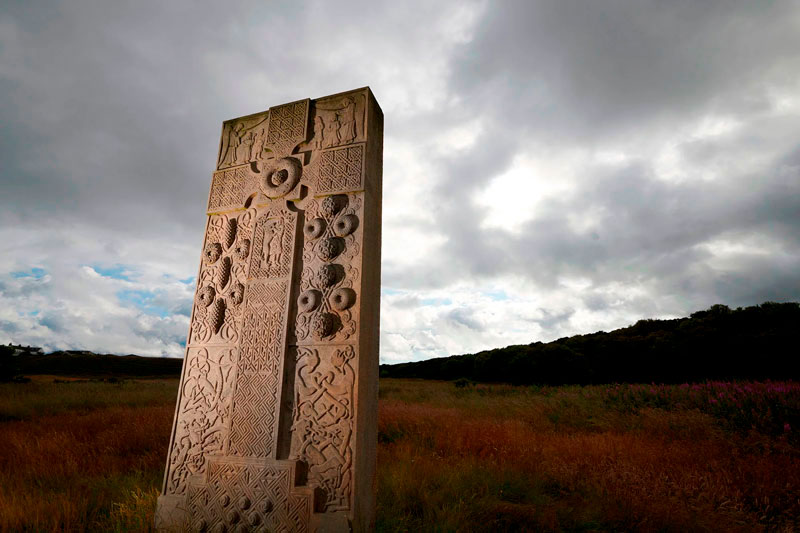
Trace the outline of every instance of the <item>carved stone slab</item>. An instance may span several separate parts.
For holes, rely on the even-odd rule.
[[[379,314],[383,115],[369,88],[365,88],[314,100],[301,100],[225,122],[207,207],[207,224],[163,488],[156,514],[157,531],[370,531],[374,522]]]

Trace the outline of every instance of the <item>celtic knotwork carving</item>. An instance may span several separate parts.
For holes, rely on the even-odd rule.
[[[180,392],[175,432],[168,467],[166,489],[166,494],[183,494],[186,490],[186,481],[189,476],[203,473],[209,454],[221,452],[225,439],[225,434],[230,412],[230,402],[235,353],[234,349],[202,348],[188,350],[185,375]]]
[[[363,189],[363,181],[364,149],[363,144],[349,147],[325,151],[320,155],[315,167],[315,189],[318,194],[326,194],[359,190]]]
[[[198,281],[197,303],[195,308],[190,335],[190,344],[207,343],[223,343],[232,344],[238,341],[240,317],[238,307],[244,296],[244,284],[246,280],[247,265],[254,214],[254,210],[249,210],[236,216],[214,215],[210,217],[207,232],[207,243],[204,249],[204,260]]]
[[[305,461],[309,467],[308,478],[310,484],[320,487],[325,495],[324,510],[346,510],[350,508],[352,475],[353,393],[355,374],[352,363],[356,355],[353,346],[313,348],[298,347],[296,359],[295,397],[290,458]]]
[[[309,100],[301,101],[271,108],[270,110],[268,131],[265,146],[271,147],[272,151],[279,157],[290,154],[295,146],[306,139],[306,131],[308,118]]]

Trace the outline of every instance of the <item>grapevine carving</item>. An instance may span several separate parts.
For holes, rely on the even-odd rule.
[[[298,341],[320,340],[340,342],[349,339],[358,329],[351,309],[358,296],[353,288],[359,280],[359,270],[351,265],[358,255],[360,249],[356,235],[358,228],[358,213],[362,202],[357,195],[334,195],[310,202],[306,210],[308,222],[304,227],[305,242],[303,252],[304,267],[301,282],[301,292],[298,298],[298,313],[295,325],[295,334]]]

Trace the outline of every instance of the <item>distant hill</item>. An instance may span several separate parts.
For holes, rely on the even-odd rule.
[[[597,384],[619,382],[645,382],[676,383],[720,379],[800,379],[800,303],[768,303],[734,310],[724,305],[715,305],[708,309],[694,313],[689,317],[670,320],[641,320],[632,326],[612,331],[561,338],[553,342],[511,346],[477,353],[439,358],[418,362],[379,366],[383,377],[453,380],[463,378],[480,382],[504,382],[516,384]]]
[[[132,355],[121,356],[109,354],[97,354],[87,351],[60,351],[41,355],[28,354],[13,356],[7,353],[0,353],[0,373],[12,377],[17,374],[26,375],[48,375],[94,377],[114,377],[119,378],[142,377],[179,377],[184,359],[147,357]]]

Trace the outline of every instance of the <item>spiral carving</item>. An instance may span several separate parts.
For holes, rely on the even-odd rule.
[[[210,285],[202,288],[198,293],[198,300],[202,303],[207,307],[211,305],[215,297],[216,293],[215,289]]]

